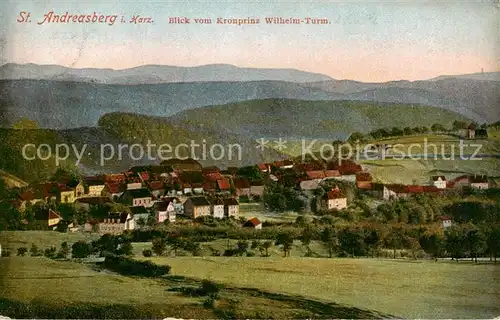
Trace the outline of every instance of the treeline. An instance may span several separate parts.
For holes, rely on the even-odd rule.
[[[406,127],[402,128],[398,127],[386,128],[382,128],[371,131],[366,134],[359,132],[355,132],[350,135],[348,142],[353,143],[358,142],[364,142],[371,139],[375,139],[376,140],[391,137],[409,136],[414,135],[430,133],[443,133],[454,132],[460,130],[469,128],[469,126],[476,128],[486,129],[489,126],[486,124],[479,125],[475,122],[469,123],[462,121],[455,120],[453,123],[451,128],[447,128],[439,123],[432,124],[430,127],[426,126]]]

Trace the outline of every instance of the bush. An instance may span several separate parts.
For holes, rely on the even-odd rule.
[[[152,251],[148,249],[144,249],[142,253],[144,257],[152,257]]]
[[[11,253],[9,250],[5,249],[3,249],[1,253],[1,257],[10,257]]]
[[[43,255],[42,254],[41,250],[39,250],[39,248],[34,244],[32,244],[30,251],[30,255],[34,257],[39,256]]]
[[[247,257],[251,257],[255,256],[255,253],[251,251],[247,251],[246,254]]]
[[[17,249],[17,256],[24,256],[28,251],[29,250],[25,247],[21,247]]]
[[[125,275],[133,275],[147,277],[156,277],[168,274],[170,271],[171,267],[167,265],[158,265],[149,261],[138,261],[128,258],[121,256],[111,255],[107,255],[104,260],[103,266],[108,269],[119,273]]]
[[[56,248],[53,246],[50,248],[45,249],[44,254],[45,257],[50,258],[54,258],[56,255]]]
[[[91,252],[91,248],[92,249],[90,245],[84,241],[78,241],[72,245],[72,257],[75,258],[85,258],[89,256]]]

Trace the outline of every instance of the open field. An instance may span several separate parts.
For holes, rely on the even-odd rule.
[[[193,289],[201,286],[198,280],[180,276],[165,276],[160,278],[148,279],[137,277],[127,277],[104,271],[93,270],[90,266],[71,262],[57,262],[41,257],[37,258],[25,257],[0,258],[0,314],[20,318],[59,318],[63,317],[90,318],[164,318],[169,317],[188,318],[274,318],[278,319],[291,318],[381,318],[390,316],[333,303],[329,303],[297,296],[258,290],[225,286],[220,293],[220,297],[215,308],[211,309],[204,308],[202,304],[203,298],[183,293],[184,289]]]
[[[416,262],[364,259],[269,258],[203,257],[178,257],[174,258],[150,258],[154,262],[172,265],[173,274],[198,278],[207,278],[230,285],[303,296],[324,301],[333,301],[343,304],[409,318],[490,318],[500,315],[500,267],[492,265],[473,265],[465,263],[433,262]]]
[[[264,207],[264,205],[261,201],[261,203],[240,203],[240,208],[239,215],[248,219],[254,217],[255,217],[262,221],[283,221],[294,222],[299,215],[297,212],[290,211],[281,213],[268,212]],[[305,216],[311,216],[308,214],[302,214]]]
[[[500,159],[485,158],[477,161],[459,160],[412,160],[408,159],[402,160],[395,160],[391,159],[381,160],[364,160],[360,162],[367,170],[371,172],[375,180],[385,183],[398,183],[411,184],[414,182],[421,184],[427,184],[432,175],[444,175],[450,179],[466,174],[485,174],[489,176],[500,176]]]
[[[78,241],[82,240],[87,241],[91,241],[99,238],[99,234],[93,234],[76,232],[72,233],[63,233],[51,231],[2,231],[0,234],[0,243],[4,249],[9,249],[14,255],[18,247],[26,247],[29,249],[33,242],[40,249],[45,249],[55,246],[58,250],[62,242],[68,242],[69,246]]]

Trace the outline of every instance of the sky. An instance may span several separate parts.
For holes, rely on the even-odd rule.
[[[500,5],[498,0],[484,1],[364,1],[219,1],[105,1],[1,1],[0,6],[0,63],[14,62],[19,63],[54,64],[78,68],[88,67],[122,69],[147,64],[190,66],[217,63],[231,64],[242,67],[291,68],[325,74],[335,79],[347,79],[370,82],[380,82],[392,80],[420,80],[442,75],[500,71]],[[38,24],[50,10],[57,14],[99,14],[124,16],[127,22],[134,14],[153,19],[152,24],[133,24],[116,22],[111,26],[107,24],[51,23]],[[326,18],[330,23],[323,25],[266,25],[262,20],[266,17]],[[217,18],[260,18],[262,23],[255,25],[223,25],[215,23]],[[174,16],[191,17],[191,24],[169,24],[169,18]],[[16,22],[21,11],[30,12],[31,23]],[[211,18],[214,23],[210,25],[193,23],[193,18]]]

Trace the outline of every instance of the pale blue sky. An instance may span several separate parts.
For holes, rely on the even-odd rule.
[[[443,74],[451,74],[498,70],[500,46],[499,31],[499,6],[492,1],[470,2],[460,1],[402,1],[364,2],[344,1],[340,2],[272,1],[205,2],[183,1],[139,1],[36,1],[2,2],[0,15],[4,62],[55,64],[77,67],[107,67],[120,69],[145,64],[162,64],[188,66],[212,63],[229,63],[244,67],[294,68],[327,74],[336,79],[351,79],[363,81],[411,80],[424,79]],[[214,24],[210,25],[172,25],[167,22],[170,16],[222,18],[262,18],[270,16],[328,18],[331,23],[327,25],[251,25],[239,26]],[[52,10],[57,14],[91,14],[95,11],[99,14],[116,14],[128,18],[136,14],[152,17],[154,24],[138,25],[116,23],[112,26],[85,24],[36,24],[43,19],[43,15]],[[27,25],[15,22],[20,11],[31,12],[32,22]]]

